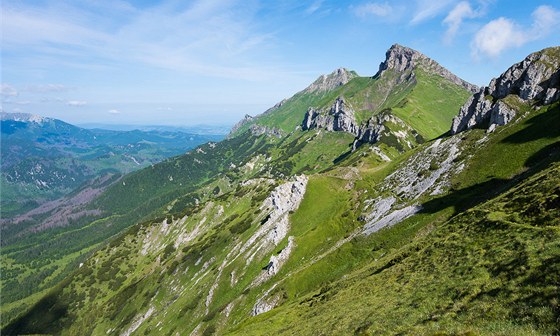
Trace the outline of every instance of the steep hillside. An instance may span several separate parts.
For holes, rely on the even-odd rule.
[[[222,140],[220,136],[191,134],[180,132],[154,131],[130,131],[86,130],[59,120],[21,113],[1,113],[1,138],[2,172],[0,181],[2,190],[2,218],[14,217],[45,202],[63,196],[91,179],[104,174],[127,173],[150,165],[169,157],[185,153],[189,149],[208,141]]]
[[[82,227],[94,233],[109,227],[116,232],[135,223],[107,245],[100,245],[51,290],[19,302],[3,303],[2,310],[11,314],[37,303],[2,329],[3,334],[28,333],[118,335],[305,334],[558,334],[560,286],[558,276],[560,197],[560,126],[560,101],[530,99],[503,125],[488,130],[477,128],[416,144],[408,137],[415,134],[429,139],[419,122],[405,121],[407,109],[423,71],[454,85],[459,81],[424,55],[393,45],[377,76],[363,81],[374,82],[390,76],[394,88],[383,97],[407,97],[407,103],[387,109],[375,98],[369,103],[382,109],[362,119],[354,99],[336,94],[323,107],[310,105],[299,115],[302,128],[289,130],[274,124],[259,124],[259,118],[273,118],[285,104],[242,125],[229,140],[200,147],[189,153],[127,176],[86,205],[113,215]],[[18,273],[17,257],[23,246],[15,244],[1,258],[9,271],[3,273],[2,284],[23,280],[26,273]],[[322,95],[353,87],[356,77],[344,84],[326,77],[313,88],[329,87]],[[536,87],[558,75],[560,68],[550,73],[517,81],[519,85]],[[365,139],[375,129],[380,130],[376,139]],[[445,84],[432,87],[448,94]],[[88,241],[81,248],[95,246]],[[548,55],[558,48],[542,51]],[[77,242],[77,236],[64,242]]]

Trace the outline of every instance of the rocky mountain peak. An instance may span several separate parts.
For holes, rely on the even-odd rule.
[[[32,122],[36,123],[41,124],[46,121],[50,121],[50,119],[37,115],[35,115],[27,113],[12,113],[0,112],[0,120],[9,120],[23,122]]]
[[[380,64],[378,75],[379,75],[386,70],[391,69],[401,72],[414,69],[419,61],[426,61],[430,59],[421,53],[413,49],[399,45],[400,44],[394,44],[388,49],[386,53],[386,57],[385,61]]]
[[[488,87],[483,87],[464,104],[459,113],[452,121],[451,133],[455,134],[478,125],[488,125],[490,132],[497,126],[505,125],[513,119],[517,112],[516,104],[530,102],[536,106],[548,105],[560,100],[560,47],[552,47],[529,55],[522,61],[512,66],[497,78],[492,79]]]
[[[308,87],[303,91],[308,93],[319,92],[323,92],[331,90],[347,83],[352,79],[358,76],[356,72],[344,68],[340,68],[327,75],[322,75],[317,79]]]
[[[457,85],[461,86],[473,93],[477,92],[479,88],[477,86],[467,82],[458,77],[435,61],[416,50],[397,44],[393,44],[386,53],[386,59],[380,64],[379,69],[375,77],[379,78],[384,75],[384,73],[391,70],[401,74],[398,83],[415,76],[410,75],[417,67],[421,67],[425,71],[442,77]]]

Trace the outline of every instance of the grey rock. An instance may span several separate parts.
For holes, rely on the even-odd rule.
[[[454,134],[460,131],[474,127],[476,125],[481,124],[489,118],[489,114],[492,108],[492,101],[487,99],[485,95],[485,89],[483,88],[477,93],[469,98],[466,103],[462,106],[458,115],[452,121],[451,133]]]
[[[375,77],[382,77],[387,70],[394,70],[400,73],[399,82],[412,79],[410,77],[415,75],[411,71],[419,66],[429,73],[433,73],[442,77],[474,93],[479,89],[477,86],[467,82],[458,77],[435,61],[421,53],[413,49],[396,44],[394,44],[386,53],[386,60],[380,64],[378,72]]]
[[[508,123],[512,120],[516,113],[517,112],[501,101],[499,101],[493,105],[490,115],[490,125],[494,125],[502,126]]]
[[[549,88],[546,92],[545,99],[544,97],[543,104],[546,105],[551,104],[556,101],[560,100],[560,89],[554,88]]]
[[[451,130],[452,135],[478,125],[483,126],[487,123],[489,127],[493,125],[501,126],[510,122],[515,116],[516,110],[502,100],[511,95],[515,96],[522,103],[531,102],[535,107],[551,104],[560,100],[560,47],[553,47],[531,54],[522,61],[512,66],[497,78],[491,80],[488,86],[481,89],[466,102],[461,108],[458,115],[453,119]]]
[[[263,125],[253,124],[250,128],[251,133],[255,136],[259,136],[265,134],[263,135],[278,137],[276,138],[281,138],[283,135],[281,130],[277,128],[264,126]]]
[[[329,91],[343,85],[347,83],[352,79],[358,76],[356,72],[348,70],[344,68],[339,68],[330,74],[321,76],[302,92],[311,93],[319,93]]]
[[[253,121],[254,119],[254,117],[253,117],[248,114],[246,114],[243,119],[236,123],[232,128],[228,136],[228,138],[235,133],[241,128],[245,125]]]
[[[345,103],[345,101],[342,97],[338,97],[333,103],[331,107],[327,110],[319,110],[312,108],[308,109],[305,115],[301,126],[303,130],[307,130],[315,128],[324,129],[328,131],[343,131],[352,134],[356,136],[359,132],[359,128],[356,122],[353,109]]]
[[[352,148],[353,152],[361,145],[365,143],[373,144],[379,142],[382,137],[393,133],[385,127],[385,123],[391,122],[390,123],[398,125],[406,132],[402,134],[417,134],[412,128],[399,118],[392,114],[387,112],[372,116],[367,122],[360,126],[359,131],[353,143]],[[394,135],[398,138],[402,137],[401,132],[395,132]]]

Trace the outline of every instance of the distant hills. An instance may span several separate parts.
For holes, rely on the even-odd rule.
[[[229,133],[232,125],[207,125],[181,126],[159,125],[138,125],[116,124],[90,123],[89,123],[75,125],[87,129],[98,129],[122,131],[130,131],[134,130],[147,131],[157,131],[180,132],[192,134],[207,135],[225,135]]]
[[[1,113],[1,122],[2,160],[1,164],[2,210],[2,217],[6,218],[36,206],[45,201],[54,199],[71,191],[87,181],[105,174],[120,174],[130,172],[158,162],[168,157],[181,154],[198,145],[210,141],[219,141],[223,137],[218,134],[199,134],[165,130],[140,130],[120,131],[97,129],[84,129],[59,120],[21,113]]]

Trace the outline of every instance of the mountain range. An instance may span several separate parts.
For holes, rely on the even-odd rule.
[[[481,88],[464,81],[419,51],[393,44],[373,78],[342,68],[320,77],[309,86],[257,116],[246,116],[223,141],[201,145],[187,153],[123,176],[117,183],[98,179],[94,184],[107,186],[90,197],[78,196],[85,188],[43,212],[14,225],[30,229],[26,235],[2,234],[2,334],[119,335],[259,335],[266,334],[329,335],[334,334],[547,335],[560,333],[560,101],[560,46],[533,53]],[[72,222],[60,227],[44,227],[44,223],[70,217]]]
[[[64,122],[60,120],[22,113],[1,113],[0,118],[1,125],[2,157],[1,185],[3,193],[2,204],[2,218],[11,217],[32,209],[45,202],[61,197],[94,178],[109,174],[124,174],[154,164],[166,158],[184,153],[188,150],[208,141],[218,141],[222,139],[221,135],[187,133],[179,131],[154,130],[144,131],[136,129],[128,131],[116,131],[100,129],[84,129]]]

